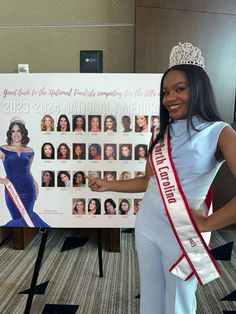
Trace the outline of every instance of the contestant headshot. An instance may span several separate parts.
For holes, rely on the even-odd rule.
[[[126,115],[124,115],[123,117],[122,115],[121,121],[123,128],[123,132],[130,132],[132,131],[131,124],[131,120],[130,116]]]
[[[74,173],[73,178],[73,187],[84,187],[86,184],[86,177],[84,172],[82,171],[78,171]]]
[[[117,132],[117,123],[116,119],[113,115],[109,115],[105,117],[104,122],[104,132]]]
[[[119,144],[119,159],[122,160],[132,160],[132,144]]]
[[[147,158],[147,145],[143,144],[139,144],[135,146],[135,160],[146,160]]]
[[[99,115],[90,115],[88,116],[89,126],[89,130],[87,131],[92,132],[101,132],[101,116]]]
[[[137,214],[141,205],[141,203],[142,199],[140,198],[135,198],[134,201],[134,215],[138,215]]]
[[[66,160],[70,159],[70,150],[69,146],[65,143],[62,143],[58,146],[57,151],[57,159],[60,160]]]
[[[84,198],[74,198],[73,201],[72,205],[73,207],[72,214],[75,215],[85,215],[86,211],[86,202]]]
[[[136,116],[135,117],[135,132],[145,133],[148,132],[148,116],[146,115],[138,115]]]
[[[101,145],[96,143],[92,143],[94,144],[90,144],[88,150],[88,154],[89,160],[101,160]]]
[[[86,144],[84,143],[73,143],[73,159],[76,160],[85,160],[86,158]]]
[[[50,170],[44,170],[46,171],[42,171],[42,182],[41,186],[44,187],[54,187],[55,185],[55,172]]]
[[[58,121],[57,127],[57,131],[64,132],[69,132],[70,130],[70,123],[68,118],[67,115],[63,114],[59,116]]]
[[[41,131],[48,132],[50,132],[54,131],[54,120],[52,116],[48,114],[46,114],[46,116],[45,114],[41,120]]]
[[[134,177],[141,177],[145,176],[145,172],[143,171],[137,171],[134,173]]]
[[[119,202],[119,209],[118,213],[121,215],[128,215],[130,213],[131,209],[131,201],[127,199],[120,199]]]
[[[45,143],[42,145],[41,152],[41,158],[44,159],[54,159],[55,155],[55,150],[53,145],[51,144],[53,143]]]
[[[116,171],[104,171],[104,179],[107,181],[115,181],[116,179]]]
[[[105,200],[104,205],[104,211],[106,215],[116,215],[117,211],[116,206],[117,208],[115,201],[113,199],[109,198]]]
[[[151,132],[154,128],[158,127],[157,128],[159,131],[160,120],[159,116],[151,116]]]
[[[116,160],[117,158],[117,149],[116,144],[104,144],[104,160]]]
[[[57,177],[57,186],[60,187],[71,187],[70,175],[69,171],[59,171]]]
[[[97,178],[101,178],[101,171],[97,171],[93,170],[94,171],[88,171],[88,176],[94,177]]]
[[[88,203],[88,214],[91,215],[100,215],[101,213],[101,203],[100,199],[96,198],[91,198]]]
[[[120,173],[119,180],[127,180],[132,178],[132,175],[130,171],[123,171]]]
[[[6,140],[7,144],[0,146],[0,159],[2,160],[5,171],[5,177],[0,177],[0,183],[2,187],[6,186],[5,191],[5,200],[7,208],[10,214],[11,218],[4,226],[11,227],[49,227],[49,225],[40,218],[39,215],[34,212],[35,203],[39,192],[38,185],[31,172],[31,167],[34,157],[34,151],[28,144],[30,141],[25,123],[21,117],[13,117],[10,122],[9,127],[6,134],[7,138]],[[21,202],[23,206],[20,205]]]
[[[73,131],[76,132],[85,132],[86,130],[86,120],[84,115],[77,115],[73,116]]]

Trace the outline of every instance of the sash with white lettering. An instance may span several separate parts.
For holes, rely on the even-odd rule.
[[[29,227],[35,227],[35,226],[30,217],[16,190],[13,184],[12,184],[9,179],[9,182],[5,185],[8,192],[12,200],[21,216],[25,222]]]
[[[171,154],[171,141],[169,129],[168,129],[164,137],[164,143],[157,143],[152,151],[150,157],[152,165],[163,201],[168,219],[178,242],[182,250],[183,254],[170,269],[169,271],[178,277],[184,280],[187,280],[194,274],[201,285],[203,285],[221,276],[221,272],[196,225],[176,171]],[[155,136],[153,132],[153,138]]]

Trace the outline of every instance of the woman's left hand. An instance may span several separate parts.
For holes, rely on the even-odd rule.
[[[192,214],[195,222],[196,223],[198,228],[200,232],[206,232],[210,230],[207,230],[206,221],[207,223],[207,218],[204,210],[202,209],[197,209],[199,210],[193,209],[191,209]]]

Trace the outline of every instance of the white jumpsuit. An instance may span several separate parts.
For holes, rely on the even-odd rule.
[[[168,219],[166,215],[155,177],[151,177],[137,216],[135,232],[136,238],[136,245],[138,254],[140,278],[140,314],[192,314],[196,313],[196,299],[195,294],[197,286],[197,279],[193,277],[187,281],[179,279],[168,271],[170,268],[182,254],[181,250],[174,235]],[[189,204],[191,208],[198,209],[204,201],[209,188],[215,176],[221,165],[215,158],[216,149],[219,136],[223,128],[229,124],[222,122],[206,122],[195,116],[193,120],[195,126],[200,132],[190,129],[191,139],[187,135],[187,120],[179,120],[172,123],[170,128],[171,138],[172,157],[181,183]]]

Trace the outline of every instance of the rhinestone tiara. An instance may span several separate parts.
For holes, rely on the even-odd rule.
[[[173,47],[170,54],[169,63],[169,67],[171,67],[175,65],[184,64],[190,64],[199,66],[203,68],[205,68],[204,61],[204,59],[199,48],[195,47],[190,43],[182,43],[180,42],[179,44]]]
[[[10,120],[10,124],[14,123],[18,123],[24,125],[25,125],[25,121],[18,116],[16,116],[12,117],[12,119]]]

